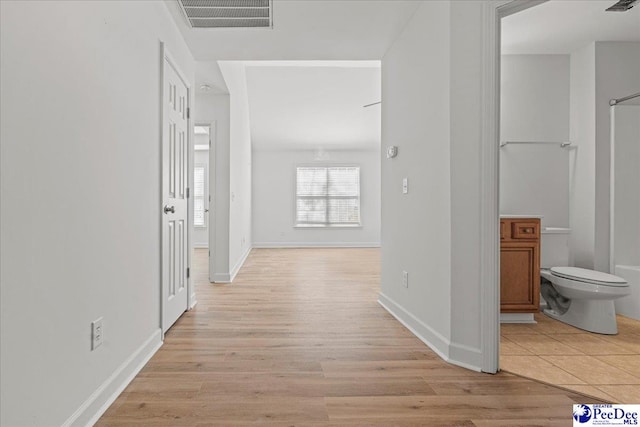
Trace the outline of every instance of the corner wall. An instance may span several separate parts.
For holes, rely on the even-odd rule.
[[[160,39],[192,82],[195,64],[164,2],[45,2],[1,1],[0,5],[1,105],[1,190],[0,195],[1,273],[0,425],[13,427],[30,426],[88,425],[160,345],[160,292],[161,169],[160,120],[161,56]],[[91,352],[90,323],[103,316],[104,343]]]
[[[595,250],[594,269],[601,271],[609,271],[609,245],[610,167],[610,132],[609,101],[640,92],[640,42],[595,42],[595,162]]]
[[[391,159],[382,158],[382,225],[381,230],[382,252],[382,269],[380,303],[443,357],[448,358],[450,331],[451,299],[451,231],[449,103],[449,4],[445,2],[424,2],[384,56],[382,62],[382,148],[396,144],[399,148],[398,157]],[[402,271],[407,271],[409,276],[408,289],[402,286]],[[407,176],[409,185],[408,194],[402,194],[402,181]]]
[[[595,178],[596,174],[595,121],[595,45],[592,43],[571,54],[570,61],[570,140],[575,147],[575,162],[570,174],[571,183],[570,200],[570,227],[572,231],[570,235],[570,264],[578,267],[592,269],[594,265],[595,221]]]
[[[451,218],[450,222],[451,244],[451,296],[450,300],[451,322],[451,352],[450,357],[452,362],[479,371],[482,364],[481,342],[482,332],[482,291],[480,287],[482,250],[481,243],[482,215],[481,207],[482,189],[482,167],[483,100],[482,86],[483,66],[482,23],[483,1],[454,1],[449,3],[451,8],[449,33],[450,41],[450,141]]]
[[[252,193],[252,159],[249,111],[245,67],[242,62],[234,61],[221,61],[219,65],[230,93],[230,133],[229,156],[229,198],[229,281],[233,280],[251,249],[252,235],[251,221],[252,209],[251,203]]]

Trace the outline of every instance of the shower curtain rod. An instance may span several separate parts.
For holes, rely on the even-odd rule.
[[[617,99],[611,99],[609,103],[610,106],[614,106],[618,104],[619,103],[638,97],[640,97],[640,92],[621,98]]]

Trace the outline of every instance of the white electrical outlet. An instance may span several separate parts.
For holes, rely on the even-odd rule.
[[[408,192],[408,178],[403,178],[402,185],[402,190],[403,194],[407,194]]]
[[[402,274],[402,283],[405,288],[408,288],[408,273],[407,271],[403,271]]]
[[[91,323],[92,340],[92,344],[91,349],[94,350],[102,344],[103,340],[103,327],[102,322],[103,318],[101,317]]]

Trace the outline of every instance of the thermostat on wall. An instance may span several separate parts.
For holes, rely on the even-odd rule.
[[[397,156],[398,152],[398,147],[396,146],[389,146],[387,149],[387,158],[393,158]]]

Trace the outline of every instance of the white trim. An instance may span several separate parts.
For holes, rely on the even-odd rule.
[[[208,223],[209,227],[208,234],[209,252],[207,266],[208,264],[208,277],[210,282],[214,281],[215,273],[216,241],[216,216],[217,206],[215,202],[216,188],[216,160],[217,138],[217,121],[209,121],[209,141],[210,145],[209,156],[209,175],[207,204],[209,211]]]
[[[240,258],[231,271],[230,277],[230,281],[233,282],[233,281],[240,270],[244,264],[251,251],[254,248],[251,246],[249,246],[246,251]]]
[[[492,373],[498,372],[499,366],[499,315],[500,311],[499,280],[499,166],[499,140],[500,40],[499,33],[500,29],[499,6],[503,6],[504,2],[485,2],[483,6],[483,29],[482,33],[483,47],[482,106],[482,122],[480,198],[480,304],[482,371]]]
[[[480,307],[482,372],[494,373],[499,370],[499,347],[500,343],[499,326],[499,273],[500,269],[499,244],[499,154],[500,69],[501,53],[500,22],[502,18],[545,2],[546,0],[493,0],[483,2],[483,15],[482,48],[483,64],[482,87],[482,134],[480,196],[481,204],[480,233],[480,284],[481,294]]]
[[[534,324],[538,323],[534,320],[534,313],[500,313],[500,323],[527,324]]]
[[[162,333],[161,329],[157,329],[139,348],[116,369],[88,398],[62,425],[62,427],[68,427],[91,426],[95,424],[127,386],[135,377],[162,345]]]
[[[382,293],[379,293],[378,303],[385,309],[418,338],[446,362],[472,370],[480,372],[481,368],[482,354],[480,350],[451,342],[439,333],[431,328],[407,311],[394,301]]]
[[[610,106],[610,169],[609,173],[610,193],[609,226],[609,273],[614,273],[615,269],[615,187],[615,110],[616,104]]]
[[[254,248],[325,248],[378,248],[381,246],[380,242],[257,242],[253,244]]]
[[[197,249],[207,249],[209,247],[208,243],[200,243],[194,242],[194,243],[193,247]]]
[[[239,259],[230,273],[213,273],[211,276],[212,281],[215,283],[232,283],[238,273],[244,264],[252,249],[253,249],[253,245],[247,249],[247,250]]]
[[[449,340],[418,319],[412,314],[407,311],[389,297],[380,292],[378,302],[385,309],[418,338],[422,341],[445,361],[449,361]]]
[[[480,348],[475,348],[465,345],[451,342],[449,352],[449,358],[447,361],[452,364],[471,370],[478,372],[486,372],[482,369],[482,365],[484,356]]]
[[[213,283],[231,283],[231,278],[230,274],[226,273],[215,273],[212,275],[212,279]]]

